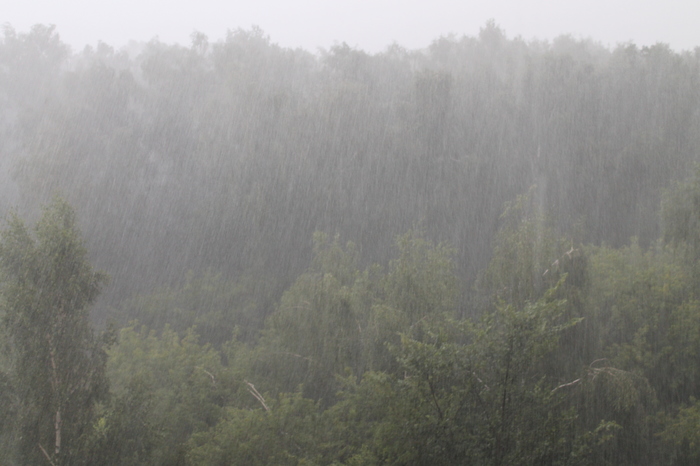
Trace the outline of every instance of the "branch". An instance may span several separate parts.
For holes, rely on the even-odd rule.
[[[596,364],[602,362],[608,362],[607,358],[600,358],[602,359],[597,359],[590,363],[587,373],[584,376],[570,382],[562,384],[554,388],[550,393],[553,393],[560,389],[570,387],[578,384],[582,381],[584,377],[588,377],[591,376],[591,380],[595,380],[598,375],[603,372],[613,375],[615,370],[616,369],[605,366],[601,368],[593,367]]]
[[[573,386],[581,382],[581,380],[583,379],[579,378],[569,383],[562,384],[554,388],[551,392],[552,393],[553,393],[562,388]]]
[[[438,412],[439,418],[442,421],[444,417],[443,413],[437,398],[430,376],[428,376],[427,379],[428,386],[433,400],[433,402]]]
[[[57,466],[56,465],[52,460],[46,451],[41,444],[38,444],[39,447],[42,452],[46,458],[49,463],[53,466]]]
[[[261,403],[265,410],[269,412],[270,408],[267,406],[263,397],[257,390],[252,383],[251,383],[246,380],[244,380],[248,387],[248,391]]]
[[[482,386],[487,390],[485,391],[490,391],[490,387],[484,382],[482,380],[474,371],[471,371],[472,375],[475,377],[478,382],[482,384]]]
[[[415,322],[410,326],[409,330],[412,330],[414,326],[418,324],[424,320],[430,315],[427,314]]]
[[[211,378],[212,382],[213,385],[217,385],[216,384],[215,376],[210,372],[202,367],[196,366],[197,369],[199,369],[205,373]]]

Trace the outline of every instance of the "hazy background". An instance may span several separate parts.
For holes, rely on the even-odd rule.
[[[283,464],[543,464],[641,466],[700,464],[700,101],[700,41],[695,4],[675,2],[489,2],[489,7],[433,1],[430,8],[397,2],[286,2],[227,6],[131,0],[103,6],[93,1],[0,2],[0,86],[0,465],[138,465]],[[88,264],[110,276],[98,300],[88,309],[97,286]],[[90,255],[79,247],[71,207]],[[38,229],[25,230],[11,211],[31,225],[43,215]],[[97,338],[90,326],[118,330]]]
[[[178,1],[152,0],[95,1],[77,0],[30,0],[24,1],[0,0],[0,24],[10,23],[17,31],[27,31],[34,23],[55,24],[62,39],[77,51],[101,41],[119,47],[130,40],[147,41],[155,37],[163,42],[189,44],[189,35],[195,30],[205,33],[211,41],[223,38],[228,29],[259,27],[268,34],[273,42],[285,47],[299,47],[312,51],[340,42],[372,52],[379,52],[394,41],[409,49],[426,47],[435,38],[445,34],[474,35],[491,18],[512,37],[521,36],[526,39],[551,39],[561,34],[570,34],[577,38],[592,38],[607,46],[631,41],[641,46],[662,42],[677,50],[693,49],[700,41],[700,29],[696,26],[700,13],[700,2],[689,0],[588,0],[584,1],[514,0],[476,1],[438,0],[427,2],[388,0],[351,0],[332,1],[312,0],[290,1],[270,0],[225,2],[218,0]]]

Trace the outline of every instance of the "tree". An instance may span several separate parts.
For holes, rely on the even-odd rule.
[[[347,464],[597,464],[589,459],[593,445],[610,440],[611,423],[602,422],[587,431],[578,432],[575,409],[567,401],[567,396],[555,377],[545,375],[545,369],[559,348],[559,340],[565,330],[578,324],[580,319],[568,319],[564,300],[556,299],[562,279],[538,300],[519,309],[503,304],[486,314],[477,322],[447,318],[441,321],[418,322],[422,330],[402,335],[400,344],[392,348],[401,370],[394,373],[367,372],[359,384],[349,383],[343,393],[343,399],[329,411],[336,424],[342,426],[340,438],[349,439],[345,455],[350,457]]]
[[[315,234],[315,256],[310,268],[283,294],[278,310],[268,318],[260,343],[256,348],[255,363],[256,376],[269,377],[269,387],[282,392],[290,392],[303,385],[303,396],[323,401],[324,406],[334,401],[338,386],[337,376],[350,373],[359,378],[366,370],[391,371],[397,367],[387,345],[400,343],[399,332],[407,332],[414,324],[454,311],[456,288],[452,250],[444,244],[435,245],[412,231],[396,239],[398,257],[390,262],[386,273],[376,264],[361,272],[357,265],[359,253],[353,242],[341,247],[337,237],[332,241],[323,233]]]
[[[663,222],[663,240],[675,247],[688,248],[688,258],[696,263],[700,249],[700,237],[698,233],[700,225],[700,166],[696,166],[694,174],[683,182],[678,182],[670,189],[665,192],[661,210]]]
[[[370,270],[360,273],[357,267],[357,250],[351,242],[343,249],[337,237],[331,242],[326,234],[318,233],[314,236],[314,258],[310,268],[284,293],[278,310],[268,318],[260,343],[256,349],[255,371],[256,379],[261,376],[270,376],[270,386],[275,387],[276,391],[291,392],[303,384],[303,396],[328,403],[333,400],[337,388],[335,378],[337,374],[343,374],[346,369],[357,375],[363,371],[363,345],[366,338],[368,305],[374,298],[369,278]]]
[[[90,324],[88,309],[97,297],[107,276],[93,270],[87,259],[87,252],[77,226],[75,213],[65,201],[56,198],[45,210],[32,232],[16,214],[11,215],[6,228],[0,235],[0,266],[4,272],[2,288],[3,324],[10,340],[12,368],[10,372],[15,382],[19,407],[18,422],[21,433],[17,444],[21,464],[79,464],[83,435],[91,425],[95,403],[107,395],[107,385],[105,375],[106,358],[103,341],[97,338]]]
[[[108,350],[109,357],[107,372],[116,402],[106,411],[97,424],[103,431],[97,440],[104,443],[105,449],[111,453],[112,462],[117,452],[124,455],[122,464],[132,464],[127,461],[138,451],[140,460],[151,465],[185,465],[186,443],[193,434],[208,430],[220,421],[224,405],[241,404],[242,397],[252,405],[257,402],[243,388],[243,377],[223,367],[220,354],[207,344],[201,345],[193,328],[186,331],[183,338],[167,326],[159,334],[144,327],[136,328],[129,326],[119,331],[119,342]],[[126,443],[132,445],[130,452],[124,449]],[[105,464],[95,460],[92,464]]]
[[[188,465],[222,465],[235,464],[258,465],[338,464],[333,457],[324,457],[330,425],[323,416],[316,402],[297,394],[281,394],[269,400],[264,409],[245,409],[233,407],[228,408],[223,419],[213,428],[208,431],[194,434],[189,442]]]

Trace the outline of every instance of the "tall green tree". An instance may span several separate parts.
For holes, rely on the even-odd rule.
[[[16,214],[11,216],[0,236],[0,265],[4,274],[2,288],[3,323],[10,341],[12,366],[10,371],[17,392],[18,406],[17,424],[22,433],[18,437],[17,453],[20,464],[80,464],[82,437],[91,425],[95,403],[107,395],[103,343],[95,334],[89,322],[89,307],[95,300],[107,276],[92,269],[71,207],[64,200],[56,199],[44,209],[42,217],[32,231]]]
[[[392,348],[401,370],[392,373],[367,372],[359,384],[349,384],[343,393],[343,400],[328,411],[347,439],[348,448],[338,453],[348,456],[348,464],[478,464],[499,465],[522,464],[597,464],[590,460],[590,446],[610,439],[609,431],[615,425],[603,422],[587,431],[577,431],[576,412],[567,402],[567,395],[555,377],[546,375],[546,369],[559,347],[559,340],[565,330],[578,324],[580,319],[568,319],[564,300],[555,299],[563,279],[535,303],[528,303],[521,310],[507,304],[494,309],[477,322],[446,318],[440,322],[420,322],[421,330],[402,335],[400,344]]]
[[[244,388],[243,376],[224,367],[219,353],[206,344],[200,344],[193,327],[182,338],[168,326],[159,334],[144,327],[136,328],[132,326],[119,331],[119,342],[108,350],[109,358],[107,370],[114,401],[96,424],[99,434],[95,439],[103,448],[97,450],[98,454],[109,453],[92,464],[105,464],[106,458],[114,464],[184,465],[188,439],[195,433],[206,431],[218,423],[223,413],[223,405],[240,405],[242,398],[253,406],[257,402]],[[123,455],[118,463],[114,459],[117,454]]]

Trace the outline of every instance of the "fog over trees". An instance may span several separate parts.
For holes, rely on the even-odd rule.
[[[53,27],[38,25],[24,33],[5,26],[0,43],[0,209],[6,218],[0,238],[0,464],[226,465],[231,464],[592,464],[694,464],[700,456],[700,229],[700,49],[678,53],[663,44],[641,48],[629,43],[612,48],[562,35],[551,42],[515,40],[490,21],[476,37],[440,37],[424,50],[406,50],[397,43],[374,55],[340,44],[317,53],[278,47],[259,29],[229,31],[225,40],[213,42],[194,32],[190,48],[153,41],[116,50],[105,44],[72,52]]]

